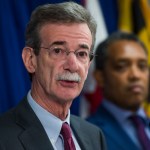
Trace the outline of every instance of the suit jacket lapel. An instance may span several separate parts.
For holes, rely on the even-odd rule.
[[[30,150],[54,150],[51,144],[50,145],[50,141],[48,141],[48,137],[45,136],[45,132],[43,135],[41,132],[39,132],[41,129],[38,130],[38,128],[31,127],[27,129],[19,136],[21,142],[25,148],[25,149]]]
[[[117,145],[120,145],[120,147],[122,150],[133,149],[139,149],[136,146],[127,134],[121,127],[119,124],[114,118],[103,106],[104,105],[101,105],[97,115],[99,116],[99,119],[97,119],[99,123],[100,125],[101,123],[101,127],[103,131],[104,131],[107,136],[108,134],[111,139],[112,137],[112,141],[116,142]],[[121,139],[120,137],[121,134]],[[127,147],[125,146],[128,145]]]
[[[71,115],[71,127],[77,140],[79,145],[82,150],[91,150],[92,148],[90,144],[90,143],[89,139],[85,133],[86,132],[82,132],[84,131],[84,126],[83,128],[79,121],[74,118],[75,117]]]
[[[22,144],[25,149],[30,150],[54,150],[51,144],[43,127],[35,114],[29,105],[26,99],[20,103],[16,109],[15,113],[16,117],[16,122],[23,130],[21,134],[20,133],[19,138]]]

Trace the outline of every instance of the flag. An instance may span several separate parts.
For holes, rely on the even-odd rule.
[[[150,17],[150,12],[147,0],[120,0],[122,1],[118,1],[119,15],[119,22],[118,20],[119,29],[123,31],[130,32],[136,34],[139,38],[144,43],[148,50],[148,62],[150,65],[150,22],[148,17]]]
[[[136,34],[139,38],[145,45],[148,51],[148,63],[150,66],[150,18],[150,8],[148,2],[148,0],[120,0],[122,1],[118,1],[119,14],[118,25],[120,30]],[[145,110],[145,111],[150,118],[150,96],[149,99],[144,102],[143,106]]]

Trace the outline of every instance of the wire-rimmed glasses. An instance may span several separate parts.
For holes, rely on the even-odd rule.
[[[60,60],[62,59],[66,59],[66,58],[70,53],[74,53],[78,61],[83,62],[81,63],[85,63],[92,60],[94,56],[95,55],[91,52],[87,50],[83,49],[82,48],[74,51],[70,51],[66,48],[58,45],[59,46],[45,47],[39,47],[47,50],[48,50],[49,55],[53,58],[56,59]]]

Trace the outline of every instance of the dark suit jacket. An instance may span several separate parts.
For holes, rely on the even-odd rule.
[[[0,150],[53,150],[53,148],[42,125],[33,111],[25,98],[17,107],[6,113],[0,117]],[[101,131],[96,127],[83,120],[78,117],[71,115],[71,127],[80,146],[82,150],[105,150],[105,143],[103,135]]]
[[[131,139],[116,120],[106,108],[101,104],[101,106],[99,107],[97,112],[92,116],[87,119],[90,122],[96,125],[101,128],[104,134],[106,140],[107,148],[109,150],[139,150],[139,148],[135,145]]]

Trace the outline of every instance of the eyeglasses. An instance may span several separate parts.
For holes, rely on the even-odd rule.
[[[53,46],[48,48],[46,47],[39,47],[47,50],[48,50],[49,55],[53,58],[56,59],[60,60],[62,59],[66,59],[66,55],[67,57],[70,53],[74,53],[77,59],[78,60],[83,63],[85,63],[92,60],[94,56],[95,55],[87,50],[79,49],[75,51],[69,51],[64,47],[58,45],[58,46],[53,47],[55,46]]]

